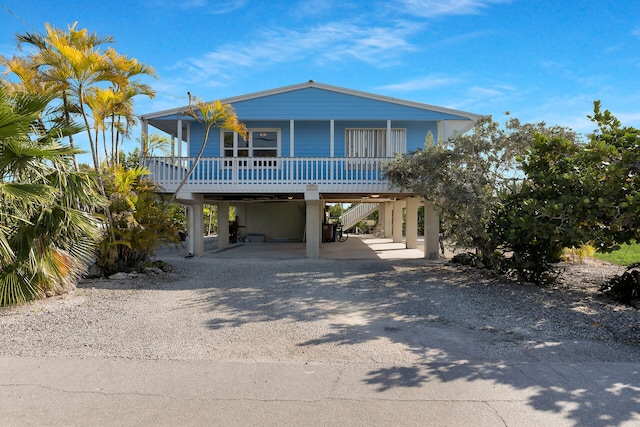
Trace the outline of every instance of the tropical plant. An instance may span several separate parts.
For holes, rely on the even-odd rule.
[[[185,184],[199,163],[207,144],[210,132],[212,128],[220,128],[236,132],[240,134],[246,139],[248,139],[248,132],[246,126],[238,120],[237,116],[233,107],[229,104],[224,104],[218,100],[210,102],[205,102],[197,101],[183,112],[184,115],[192,117],[204,127],[205,133],[203,141],[198,153],[192,163],[190,168],[181,181],[171,197],[170,204],[176,200],[178,194]]]
[[[8,72],[15,74],[21,82],[22,90],[29,90],[36,94],[44,89],[56,94],[62,101],[61,120],[69,124],[74,116],[79,116],[85,125],[94,167],[97,171],[118,162],[121,139],[129,136],[131,128],[136,122],[133,110],[133,98],[138,95],[154,96],[153,90],[135,78],[142,75],[154,76],[155,72],[152,68],[117,52],[112,48],[101,49],[103,45],[115,42],[111,36],[101,37],[84,29],[77,29],[77,21],[65,31],[46,24],[46,33],[17,35],[19,46],[30,45],[37,49],[26,58],[1,59]],[[102,144],[103,154],[99,152]]]
[[[0,256],[0,305],[18,304],[52,293],[56,293],[73,285],[83,272],[91,257],[100,232],[98,222],[89,214],[105,202],[95,192],[95,175],[73,170],[73,156],[78,153],[76,149],[60,144],[58,139],[80,130],[77,126],[62,126],[47,120],[46,108],[52,100],[51,96],[13,93],[9,96],[4,88],[0,91]]]
[[[145,178],[149,171],[139,166],[127,169],[120,164],[111,168],[105,178],[105,185],[109,200],[109,208],[112,218],[111,228],[101,243],[96,258],[96,262],[106,276],[119,271],[128,271],[139,270],[154,252],[157,246],[162,243],[178,243],[181,226],[176,219],[176,212],[167,208],[166,203],[156,193],[157,188],[153,182]]]
[[[515,159],[533,143],[535,133],[547,135],[557,134],[575,138],[575,134],[564,128],[550,127],[543,123],[533,124],[522,124],[516,119],[509,119],[503,127],[489,116],[478,120],[471,134],[460,135],[448,141],[434,141],[431,134],[427,135],[425,147],[396,158],[386,166],[386,176],[392,183],[402,188],[411,189],[413,193],[433,202],[434,206],[441,216],[443,229],[449,240],[458,247],[477,250],[486,266],[493,266],[496,243],[488,228],[494,212],[503,196],[522,176]]]
[[[512,265],[521,277],[536,282],[544,282],[553,263],[561,259],[563,248],[577,247],[592,241],[598,251],[605,252],[618,248],[620,243],[629,243],[640,237],[640,149],[640,130],[622,126],[608,111],[600,112],[600,102],[595,102],[593,120],[599,128],[586,143],[575,142],[561,136],[551,137],[537,135],[533,147],[519,159],[525,178],[521,185],[505,196],[496,212],[490,229],[497,243],[506,251],[513,251]]]
[[[613,277],[600,287],[599,291],[606,295],[607,295],[624,304],[632,304],[633,301],[637,304],[640,299],[640,274],[639,263],[628,267],[626,271],[622,275],[618,275]]]

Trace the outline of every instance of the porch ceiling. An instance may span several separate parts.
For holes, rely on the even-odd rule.
[[[204,193],[203,196],[205,203],[214,203],[220,201],[255,203],[264,202],[275,202],[280,201],[284,202],[291,201],[304,201],[304,193],[236,193]],[[412,194],[402,193],[391,193],[379,194],[380,197],[373,197],[368,193],[320,193],[321,200],[328,203],[355,203],[362,202],[375,203],[405,199],[412,196]]]

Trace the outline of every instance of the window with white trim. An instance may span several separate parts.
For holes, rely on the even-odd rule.
[[[280,129],[249,129],[248,134],[249,137],[247,141],[240,135],[235,132],[222,130],[221,145],[221,150],[223,157],[236,158],[245,158],[245,160],[240,160],[240,166],[248,166],[247,158],[254,158],[253,162],[253,166],[276,166],[276,160],[267,158],[274,158],[278,157],[280,149]],[[231,166],[232,162],[225,161],[225,166]]]
[[[391,157],[395,153],[406,153],[406,129],[395,128],[391,130],[391,153],[387,154],[387,129],[383,128],[360,129],[348,128],[345,131],[345,157],[357,157],[378,158]]]

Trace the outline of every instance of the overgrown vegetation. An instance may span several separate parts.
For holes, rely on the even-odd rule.
[[[136,122],[132,101],[139,95],[153,97],[155,92],[139,78],[146,76],[155,76],[152,68],[109,47],[114,41],[111,36],[103,37],[72,25],[65,30],[47,25],[44,31],[17,35],[18,47],[28,47],[25,55],[11,58],[0,57],[6,76],[0,84],[14,99],[43,98],[50,109],[47,116],[55,133],[52,138],[69,140],[67,149],[56,148],[59,156],[65,156],[64,161],[45,159],[41,161],[58,174],[55,191],[40,190],[39,199],[29,199],[30,206],[39,207],[50,213],[48,206],[54,198],[50,194],[62,194],[73,207],[101,219],[101,226],[93,231],[101,233],[97,252],[93,253],[97,262],[107,274],[122,270],[129,270],[147,259],[159,241],[177,241],[176,215],[182,214],[158,198],[151,183],[144,178],[147,172],[122,153],[121,148]],[[81,152],[74,149],[74,135],[81,131],[86,133],[93,163],[90,169],[81,169],[75,157]],[[13,223],[4,233],[25,232],[43,217],[31,218],[32,211],[24,210],[14,215],[7,213],[4,218],[11,218]],[[145,135],[141,141],[142,157],[148,156],[153,150],[166,148],[168,141]],[[66,229],[64,239],[70,241],[69,251],[88,247],[82,237]],[[15,280],[11,292],[19,296],[3,300],[8,303],[19,302],[42,293],[35,289],[26,297],[26,291],[18,291]],[[17,181],[17,163],[5,162],[5,179]],[[34,148],[29,146],[27,151],[15,152],[16,162],[26,162]],[[101,199],[105,203],[90,203],[82,201],[90,196]],[[37,140],[44,140],[41,134],[46,128],[39,126]],[[32,116],[31,136],[33,139],[36,124]],[[85,177],[82,188],[74,177]],[[90,260],[84,253],[82,266]],[[24,136],[9,135],[8,141]],[[75,120],[84,124],[81,128],[74,124]],[[79,196],[73,191],[81,191],[83,195]],[[47,237],[48,230],[40,230]]]
[[[611,279],[600,288],[600,291],[620,302],[626,304],[630,304],[635,301],[640,300],[640,264],[633,264],[622,275],[616,276]]]
[[[79,127],[50,121],[47,108],[52,100],[52,96],[19,93],[7,94],[6,89],[0,86],[0,306],[23,303],[49,294],[56,294],[73,285],[85,270],[100,235],[98,223],[91,214],[105,204],[105,200],[96,192],[95,173],[75,171],[73,157],[78,151],[59,142],[60,138],[78,131]]]
[[[564,249],[592,242],[599,252],[611,251],[638,238],[640,233],[640,131],[623,125],[608,111],[601,112],[600,103],[596,101],[591,119],[599,129],[584,142],[568,129],[541,124],[523,125],[514,119],[508,120],[503,129],[489,117],[479,121],[472,134],[459,136],[450,141],[427,141],[426,148],[396,159],[388,165],[387,176],[393,183],[432,201],[442,217],[444,229],[451,241],[461,247],[475,249],[483,265],[501,273],[513,273],[522,280],[543,283],[554,279],[553,264],[561,260]]]
[[[180,239],[178,232],[180,228],[176,227],[174,221],[174,212],[167,210],[166,204],[157,194],[155,184],[145,177],[148,173],[144,168],[136,167],[126,169],[121,166],[113,166],[106,178],[105,186],[109,199],[109,208],[112,218],[111,238],[103,239],[96,256],[96,262],[106,276],[121,271],[140,270],[160,243],[178,243]]]

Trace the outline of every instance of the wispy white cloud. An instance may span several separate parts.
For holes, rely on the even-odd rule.
[[[495,88],[490,88],[474,86],[468,90],[469,95],[474,98],[495,98],[502,97],[506,94],[504,90],[499,90]]]
[[[191,76],[192,80],[200,82],[211,78],[226,79],[245,70],[252,72],[268,69],[275,64],[288,63],[294,64],[298,61],[307,61],[313,63],[345,63],[352,60],[361,61],[377,67],[389,66],[396,57],[415,48],[409,40],[416,31],[416,25],[408,22],[397,22],[391,27],[368,25],[360,26],[355,23],[341,22],[329,22],[311,27],[294,30],[281,27],[263,30],[253,35],[250,42],[244,40],[224,45],[200,57],[184,60],[176,67],[187,71],[182,74]]]
[[[404,8],[404,12],[412,15],[430,18],[441,16],[462,15],[476,14],[494,4],[508,3],[512,0],[400,0],[397,7]]]
[[[187,10],[202,9],[205,13],[217,15],[229,13],[237,10],[245,6],[248,0],[230,0],[222,1],[200,0],[183,0],[178,2],[165,0],[156,0],[151,3],[154,7],[163,7],[178,8],[182,10]]]
[[[314,17],[322,15],[329,15],[337,12],[344,13],[344,9],[355,10],[359,6],[355,3],[349,3],[342,0],[302,0],[297,3],[291,12],[295,16],[299,18],[304,17]]]
[[[424,76],[419,78],[413,79],[405,82],[387,85],[380,87],[379,89],[384,91],[399,92],[410,92],[422,90],[428,90],[452,85],[461,82],[458,78],[453,77],[431,76]]]

